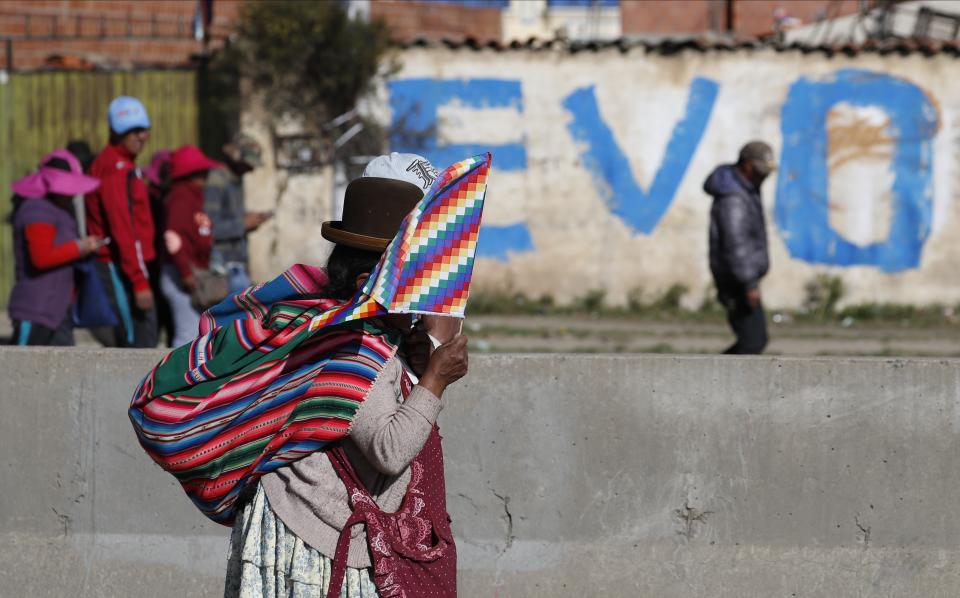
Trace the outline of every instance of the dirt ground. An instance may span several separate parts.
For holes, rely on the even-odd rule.
[[[472,352],[671,353],[720,353],[733,342],[733,336],[724,322],[666,321],[619,318],[597,318],[584,315],[572,316],[477,316],[467,318],[464,331],[470,338]],[[766,353],[785,355],[832,355],[960,357],[960,324],[945,324],[939,327],[913,326],[908,323],[856,323],[849,326],[770,322],[769,326],[770,342]],[[0,312],[0,344],[8,341],[12,331],[6,312]],[[86,330],[78,330],[76,334],[78,346],[97,346],[96,342]]]
[[[541,352],[720,353],[733,342],[733,335],[724,322],[667,322],[613,318],[605,319],[586,316],[561,317],[553,316],[479,316],[467,319],[466,330],[472,340],[471,345],[474,350],[497,352]],[[770,322],[769,327],[770,342],[766,353],[787,355],[960,356],[960,325],[945,325],[938,327],[913,327],[906,323],[834,325],[818,325]]]

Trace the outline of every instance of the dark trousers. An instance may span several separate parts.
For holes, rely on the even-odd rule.
[[[141,310],[136,307],[131,286],[119,269],[114,264],[97,261],[95,265],[108,296],[111,307],[120,323],[116,328],[99,328],[91,330],[94,335],[104,346],[130,348],[155,348],[158,343],[158,327],[156,309]]]
[[[160,286],[160,263],[158,259],[148,265],[151,289],[153,293],[155,302],[158,322],[158,338],[162,331],[168,347],[172,346],[172,340],[174,337],[174,323],[171,310],[170,305]]]
[[[762,305],[753,308],[746,303],[746,289],[738,286],[731,287],[720,287],[718,291],[718,299],[727,311],[727,319],[737,339],[735,343],[725,350],[725,354],[761,354],[768,342],[765,315]]]
[[[13,326],[12,344],[22,346],[75,346],[72,318],[69,312],[61,324],[55,329],[44,326],[35,322],[25,321],[14,321]]]

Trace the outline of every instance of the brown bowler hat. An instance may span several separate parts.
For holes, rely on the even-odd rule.
[[[395,179],[372,177],[361,177],[350,182],[345,192],[342,220],[323,222],[320,232],[324,238],[335,243],[364,250],[381,252],[385,250],[396,234],[404,217],[413,209],[423,196],[422,190],[414,184]]]

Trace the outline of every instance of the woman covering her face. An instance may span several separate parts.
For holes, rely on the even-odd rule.
[[[314,453],[262,477],[236,518],[231,539],[225,593],[226,597],[337,596],[370,598],[376,596],[456,596],[456,553],[446,511],[442,451],[436,420],[444,405],[444,389],[467,373],[466,339],[448,319],[429,315],[414,325],[409,315],[391,315],[369,321],[372,333],[390,330],[404,338],[397,353],[386,361],[355,414],[347,437],[329,450]],[[420,156],[393,154],[376,158],[346,190],[342,220],[323,224],[322,235],[336,244],[325,268],[329,280],[323,294],[328,299],[339,302],[350,300],[367,279],[408,212],[418,203],[437,172]]]

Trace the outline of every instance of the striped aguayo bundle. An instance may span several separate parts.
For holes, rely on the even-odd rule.
[[[191,500],[210,519],[229,526],[235,517],[235,501],[242,490],[261,476],[347,436],[353,418],[384,365],[396,351],[398,339],[376,328],[370,321],[355,321],[332,328],[316,328],[309,325],[316,317],[339,306],[327,299],[303,299],[303,295],[321,292],[327,277],[321,269],[298,264],[270,283],[250,289],[221,303],[204,315],[200,338],[171,352],[144,378],[134,395],[129,414],[143,449],[164,469],[176,477]]]

